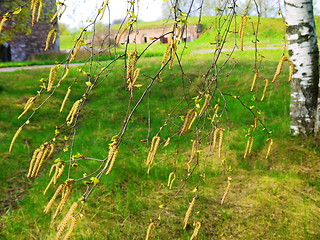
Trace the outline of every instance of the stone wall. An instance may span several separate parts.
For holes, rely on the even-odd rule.
[[[50,16],[55,12],[56,8],[56,0],[45,0],[42,11],[41,20],[32,27],[31,28],[31,34],[19,33],[15,33],[15,36],[8,42],[0,46],[1,53],[0,54],[0,61],[24,61],[31,58],[34,55],[44,53],[45,45],[48,33],[53,27],[49,22]],[[59,52],[59,36],[55,44],[50,46],[47,52]],[[57,22],[54,27],[58,27]],[[13,22],[8,24],[14,24]],[[31,25],[29,23],[25,25]],[[30,19],[31,22],[31,16]]]

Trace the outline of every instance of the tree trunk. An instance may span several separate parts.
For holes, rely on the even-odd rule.
[[[319,124],[317,107],[319,100],[318,101],[319,69],[318,63],[319,61],[319,53],[315,29],[312,0],[286,0],[285,2],[287,27],[288,47],[290,59],[294,64],[294,71],[291,84],[291,93],[290,116],[291,121],[290,125],[291,133],[294,135],[313,135],[318,132]]]

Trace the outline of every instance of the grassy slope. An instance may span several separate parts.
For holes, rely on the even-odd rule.
[[[253,93],[248,92],[253,76],[252,72],[254,51],[234,53],[237,64],[229,77],[228,72],[232,66],[228,66],[221,76],[221,86],[223,90],[232,94],[243,96],[243,100],[250,105],[255,104],[264,111],[263,118],[269,128],[274,130],[274,145],[270,158],[265,159],[266,146],[264,134],[256,134],[252,154],[245,161],[242,157],[246,142],[243,129],[247,129],[252,122],[250,115],[234,98],[227,98],[229,118],[230,140],[224,144],[225,160],[232,168],[232,185],[225,204],[219,204],[227,184],[226,178],[215,153],[206,159],[206,182],[201,184],[199,190],[199,198],[189,222],[200,221],[202,225],[199,235],[202,239],[318,239],[320,235],[319,206],[320,192],[320,182],[317,177],[320,170],[318,139],[291,138],[288,133],[289,97],[289,86],[284,72],[269,89],[264,103],[251,102],[252,95],[260,97],[264,84],[261,79]],[[165,210],[158,207],[177,192],[185,173],[185,163],[190,153],[190,142],[187,137],[176,138],[167,149],[160,148],[150,175],[146,174],[144,163],[149,146],[139,141],[148,135],[146,102],[144,102],[130,126],[127,137],[120,149],[120,155],[112,173],[99,188],[87,204],[83,218],[78,224],[76,230],[76,239],[143,239],[150,218],[157,218],[161,212],[161,224],[155,231],[155,239],[189,239],[193,230],[192,223],[186,230],[182,230],[184,214],[193,195],[192,190],[200,181],[198,172],[187,182],[187,186]],[[67,112],[56,114],[68,84],[62,86],[54,101],[46,106],[19,137],[15,146],[13,155],[7,154],[7,148],[16,129],[21,121],[16,119],[23,107],[24,101],[37,91],[39,79],[48,75],[44,70],[1,73],[0,88],[0,108],[5,110],[0,112],[0,121],[2,126],[0,152],[2,169],[7,171],[0,171],[0,190],[2,207],[6,212],[1,215],[1,237],[5,239],[51,239],[55,231],[56,222],[50,225],[50,217],[41,212],[53,192],[52,188],[46,197],[41,194],[49,180],[47,173],[51,164],[46,164],[39,179],[29,181],[25,176],[32,151],[52,135],[55,126],[51,119],[63,120]],[[116,134],[126,108],[127,92],[122,89],[121,68],[96,91],[82,115],[87,116],[81,126],[75,151],[98,158],[106,154],[109,139]],[[163,83],[157,82],[151,93],[150,102],[152,117],[152,137],[170,110],[183,97],[183,90],[177,66],[172,70],[163,72]],[[211,54],[190,55],[183,57],[186,74],[198,84],[201,75],[210,63]],[[281,50],[261,50],[261,54],[266,57],[263,63],[260,76],[271,79],[281,55]],[[142,73],[149,74],[158,70],[159,57],[147,58],[141,63]],[[176,158],[181,169],[177,171],[178,179],[171,191],[166,188],[167,175],[172,171]],[[91,163],[82,163],[75,171],[81,174],[89,169]],[[75,94],[68,103],[66,110],[79,97]],[[195,88],[184,93],[193,97],[196,93]],[[76,191],[73,195],[74,200],[79,197],[80,192]],[[67,81],[71,81],[76,74],[75,70]],[[85,88],[80,79],[78,89]],[[209,36],[205,36],[202,42],[210,41]],[[180,146],[181,150],[177,152],[174,146]]]

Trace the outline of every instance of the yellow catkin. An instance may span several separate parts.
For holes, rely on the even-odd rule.
[[[177,45],[176,41],[173,36],[171,32],[167,40],[169,40],[165,51],[161,62],[161,67],[162,69],[169,59],[169,69],[172,69],[173,62],[175,57],[175,54],[177,50]],[[169,58],[170,56],[170,60]],[[160,73],[161,75],[161,72]]]
[[[45,45],[45,47],[44,51],[47,51],[49,47],[50,43],[51,38],[52,40],[52,35],[53,37],[52,44],[54,44],[57,34],[57,30],[55,29],[53,29],[49,31],[47,37]]]
[[[4,15],[0,23],[0,34],[2,32],[3,28],[4,25],[6,21],[8,21],[9,18],[5,15],[5,17]]]
[[[153,222],[149,224],[147,231],[145,240],[149,240],[151,237],[155,229],[155,223]]]
[[[175,172],[172,172],[169,174],[167,186],[170,188],[168,189],[172,189],[173,182],[175,181],[176,177],[176,176]]]
[[[32,158],[30,162],[29,169],[27,176],[28,178],[32,176],[32,172],[36,163],[37,164],[39,163],[37,162],[39,157],[38,155],[41,155],[43,150],[44,149],[37,148],[34,152]]]
[[[193,208],[197,199],[197,196],[195,196],[192,200],[187,211],[185,215],[184,221],[184,225],[183,229],[186,229],[188,222],[190,216]]]
[[[65,185],[62,191],[61,198],[61,199],[57,207],[55,212],[52,217],[54,220],[62,210],[64,207],[69,198],[70,198],[72,191],[73,188],[71,184],[65,184]]]
[[[278,64],[276,71],[273,78],[272,82],[275,82],[278,76],[280,75],[282,68],[284,62],[287,61],[287,57],[283,55],[281,59]]]
[[[173,39],[171,44],[170,53],[169,69],[172,70],[173,62],[175,58],[175,56],[177,49],[177,44],[175,39]]]
[[[32,18],[32,25],[33,27],[35,22],[36,16],[37,7],[39,0],[34,0],[36,1],[33,1],[31,5],[31,9],[32,11],[31,10]]]
[[[35,150],[32,158],[30,162],[29,171],[27,177],[31,178],[32,177],[37,177],[40,169],[43,163],[50,157],[54,150],[54,145],[49,143],[44,143],[41,147]]]
[[[107,6],[109,2],[110,1],[106,0],[105,2],[104,0],[103,6],[102,4],[100,15],[101,13],[100,19],[101,21],[104,16]]]
[[[214,113],[212,117],[211,122],[214,123],[216,117],[218,117],[218,113],[220,106],[221,105],[217,104],[214,106]]]
[[[33,171],[30,177],[37,177],[41,167],[46,160],[50,157],[54,150],[54,145],[49,143],[45,143],[44,146],[41,156],[39,154],[39,161],[36,168],[35,165]]]
[[[253,143],[254,142],[254,138],[252,136],[251,139],[249,147],[248,152],[250,154],[251,154]]]
[[[247,23],[248,17],[247,15],[242,15],[241,18],[241,20],[239,28],[240,45],[240,50],[243,50],[244,33],[245,28]]]
[[[34,177],[37,177],[40,169],[44,162],[48,160],[48,159],[52,154],[54,150],[54,145],[49,143],[47,143],[46,145],[45,143],[45,148],[42,156],[41,159],[40,163],[37,169],[36,170]]]
[[[71,125],[78,110],[80,102],[81,102],[81,100],[77,100],[73,105],[66,119],[67,124],[68,126]]]
[[[289,59],[287,59],[287,60],[289,64],[289,73],[288,80],[289,82],[293,79],[292,78],[294,71],[294,63]]]
[[[66,102],[71,92],[71,87],[69,87],[65,96],[61,105],[59,112],[62,112],[64,108]]]
[[[38,0],[31,0],[30,9],[31,10],[34,8],[37,1]]]
[[[70,208],[68,212],[64,218],[58,226],[57,229],[56,239],[59,239],[61,236],[69,220],[72,220],[70,219],[74,218],[73,214],[77,207],[78,207],[78,203],[76,201]]]
[[[127,64],[127,71],[126,76],[127,82],[132,84],[138,77],[138,76],[140,72],[140,68],[136,73],[135,67],[138,59],[137,58],[137,53],[135,50],[134,52],[130,52],[128,55]],[[136,78],[135,76],[136,74]]]
[[[30,109],[33,104],[35,99],[37,98],[34,97],[30,97],[32,98],[29,98],[24,107],[24,111],[19,115],[18,119],[19,119]]]
[[[184,123],[180,132],[180,136],[186,134],[187,132],[191,127],[194,121],[197,116],[197,114],[195,110],[194,109],[190,109],[187,113],[187,115],[185,119]]]
[[[138,68],[134,71],[133,83],[135,83],[137,80],[141,70],[142,69]]]
[[[265,86],[264,87],[262,96],[260,101],[263,101],[265,97],[268,85],[269,85],[269,80],[267,79],[265,79]]]
[[[201,227],[201,223],[199,222],[195,222],[194,224],[195,228],[193,233],[190,239],[191,240],[195,239],[198,234],[199,231]]]
[[[220,133],[219,137],[218,150],[218,155],[219,159],[221,159],[222,151],[223,136],[223,130],[221,127],[219,133]]]
[[[249,154],[251,153],[253,138],[252,136],[249,136],[247,142],[245,151],[243,159],[244,158],[246,158],[248,154]]]
[[[147,173],[149,174],[152,163],[154,158],[156,154],[156,152],[160,143],[160,137],[156,135],[156,136],[153,137],[150,150],[149,151],[146,163],[147,167],[148,165],[148,169]]]
[[[198,149],[199,141],[197,140],[193,140],[192,148],[190,156],[190,159],[188,163],[187,164],[188,168],[188,172],[190,172],[191,168],[191,164],[194,160],[196,156]]]
[[[53,182],[53,184],[56,184],[57,179],[60,177],[64,170],[65,166],[65,164],[61,162],[59,162],[57,163],[52,165],[51,169],[50,170],[49,175],[50,177],[53,170],[54,168],[55,170],[55,171],[52,177],[45,190],[43,194],[45,195],[47,191]]]
[[[75,58],[77,54],[81,48],[84,42],[84,40],[82,39],[77,39],[74,47],[70,55],[69,62],[69,63],[73,61]]]
[[[224,193],[221,201],[221,205],[223,205],[227,196],[228,193],[231,186],[231,182],[232,178],[230,177],[228,177],[228,184],[226,189]]]
[[[216,128],[212,135],[212,148],[215,148],[216,146],[217,139],[217,135],[220,130],[220,128]]]
[[[56,19],[60,19],[63,14],[64,13],[66,9],[66,5],[63,3],[59,1],[59,3],[58,1],[59,6],[57,10],[53,16],[50,20],[50,23],[53,23]]]
[[[22,130],[22,127],[19,127],[12,139],[11,142],[9,149],[9,152],[12,152],[12,149],[15,142],[18,136]]]
[[[169,137],[164,144],[163,147],[167,147],[170,143],[171,138]]]
[[[106,173],[107,176],[111,171],[112,169],[118,154],[118,150],[115,150],[111,158],[110,165],[109,163],[108,169]]]
[[[69,239],[75,227],[76,223],[77,222],[76,217],[72,216],[70,220],[71,220],[70,226],[69,226],[68,230],[63,238],[63,240],[65,240]],[[58,238],[57,238],[55,239],[60,239]]]
[[[258,122],[259,118],[256,116],[254,117],[253,130],[257,129]]]
[[[269,156],[271,151],[271,148],[273,144],[273,140],[270,138],[269,138],[265,141],[269,142],[268,148],[267,151],[265,159],[266,157],[266,160]]]
[[[58,66],[54,66],[52,67],[51,67],[48,80],[47,92],[50,92],[51,91],[55,80],[56,80],[57,76],[57,72]]]
[[[46,213],[46,215],[49,211],[53,203],[57,197],[60,193],[65,187],[65,185],[64,184],[60,184],[58,188],[56,190],[52,197],[44,209],[44,213]]]
[[[66,66],[64,74],[61,78],[60,81],[61,82],[68,76],[69,72],[69,66]]]
[[[205,111],[209,105],[212,97],[210,94],[205,94],[205,101],[199,113],[199,116],[201,116]]]
[[[40,18],[43,5],[43,4],[42,0],[39,0],[39,3],[37,17],[36,22],[39,22]]]
[[[44,153],[44,151],[47,151],[47,148],[46,150],[43,146],[43,148],[40,148],[40,150],[36,156],[35,159],[34,163],[31,167],[31,163],[29,169],[31,172],[30,176],[29,174],[28,176],[29,178],[34,177],[35,177],[36,173],[38,168],[42,166],[40,165],[42,161]],[[32,163],[32,160],[31,161]]]
[[[250,91],[253,91],[254,89],[255,84],[257,79],[258,79],[259,74],[259,70],[256,70],[254,76]]]
[[[134,77],[129,76],[131,77],[128,79],[129,84],[128,87],[129,90],[132,90],[135,85],[136,82],[140,73],[140,70],[142,69],[138,68],[135,70],[134,69],[133,76]]]

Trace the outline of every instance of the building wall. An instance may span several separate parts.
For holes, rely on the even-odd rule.
[[[167,43],[167,41],[168,35],[164,35],[164,34],[170,32],[171,28],[164,27],[162,28],[158,28],[142,29],[132,32],[129,37],[129,42],[131,43],[136,42],[137,44],[146,43],[150,43],[155,40],[153,39],[155,38],[159,38],[158,42]],[[189,26],[183,30],[182,41],[188,42],[193,41],[198,38],[201,32],[201,25],[191,25]],[[121,37],[119,43],[123,43],[127,41],[128,37],[128,33],[124,33]],[[163,35],[165,36],[161,37]]]
[[[44,53],[45,44],[47,37],[48,32],[52,29],[52,25],[49,22],[50,16],[55,12],[56,8],[56,0],[45,0],[42,11],[41,20],[32,27],[31,28],[32,30],[30,34],[21,33],[17,32],[11,40],[4,44],[0,45],[0,61],[24,61],[31,58],[34,55]],[[50,46],[47,52],[59,52],[59,39],[58,37],[55,44]],[[30,18],[30,22],[25,25],[31,25],[31,16]],[[58,27],[57,23],[53,26],[56,27]],[[15,24],[9,22],[7,24]]]

